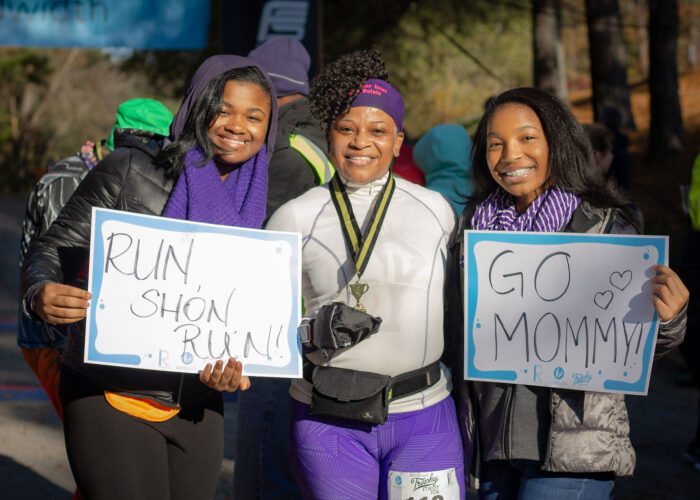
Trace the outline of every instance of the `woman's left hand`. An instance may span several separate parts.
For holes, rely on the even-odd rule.
[[[212,389],[224,392],[234,392],[237,390],[247,390],[250,386],[250,380],[248,376],[242,376],[242,363],[237,361],[233,358],[229,358],[225,366],[222,360],[217,360],[213,367],[210,362],[200,374],[200,381]]]
[[[676,273],[669,267],[662,265],[655,265],[654,269],[658,275],[651,279],[653,286],[652,290],[654,306],[659,315],[660,320],[665,322],[670,320],[678,314],[688,301],[689,295],[689,291]]]

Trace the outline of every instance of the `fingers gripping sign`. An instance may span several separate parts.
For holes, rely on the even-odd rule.
[[[32,303],[33,309],[41,319],[50,324],[67,324],[76,322],[85,318],[91,294],[85,290],[73,286],[56,283],[48,283],[40,288],[34,297]]]
[[[237,390],[247,390],[250,386],[250,382],[249,377],[242,375],[242,363],[231,357],[225,365],[222,360],[217,360],[213,367],[211,363],[208,363],[200,375],[200,381],[212,389],[224,392],[234,392]]]
[[[654,306],[659,315],[660,321],[669,321],[678,314],[688,301],[689,297],[689,291],[676,273],[670,267],[663,265],[655,265],[654,269],[658,275],[651,279],[653,285],[652,289]]]

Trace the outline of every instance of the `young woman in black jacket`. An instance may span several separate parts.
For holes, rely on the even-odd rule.
[[[252,61],[238,56],[221,55],[208,58],[193,76],[183,102],[171,125],[172,142],[155,141],[145,142],[130,136],[122,137],[117,149],[89,174],[46,234],[33,243],[22,269],[22,292],[26,313],[53,324],[70,324],[72,328],[63,355],[60,391],[64,409],[64,428],[68,457],[79,489],[86,498],[110,499],[211,498],[215,491],[223,455],[223,404],[221,392],[247,388],[251,382],[241,375],[242,365],[234,359],[206,366],[200,376],[86,364],[82,360],[86,309],[90,298],[81,278],[89,255],[91,210],[92,206],[219,224],[259,228],[264,220],[267,183],[267,152],[274,143],[277,111],[275,95],[266,72]]]

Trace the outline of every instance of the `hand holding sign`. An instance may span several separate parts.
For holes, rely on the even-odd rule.
[[[44,321],[50,324],[67,324],[76,322],[85,318],[87,309],[90,306],[88,300],[92,297],[90,293],[82,289],[73,286],[56,283],[48,283],[40,288],[33,299],[33,308],[37,315]]]
[[[665,265],[656,265],[654,269],[658,275],[651,279],[654,284],[652,289],[654,306],[659,315],[660,321],[668,321],[677,315],[689,300],[689,291],[674,271]]]
[[[234,357],[229,359],[224,368],[222,360],[217,360],[213,368],[211,364],[207,364],[205,368],[200,375],[200,381],[212,389],[224,392],[234,392],[238,390],[247,390],[250,386],[250,379],[246,376],[242,376],[242,363],[236,361]]]

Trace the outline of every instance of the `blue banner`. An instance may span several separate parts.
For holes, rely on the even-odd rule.
[[[0,0],[0,45],[14,46],[69,47],[125,47],[139,49],[178,49],[191,50],[205,47],[207,39],[210,16],[210,0]]]

